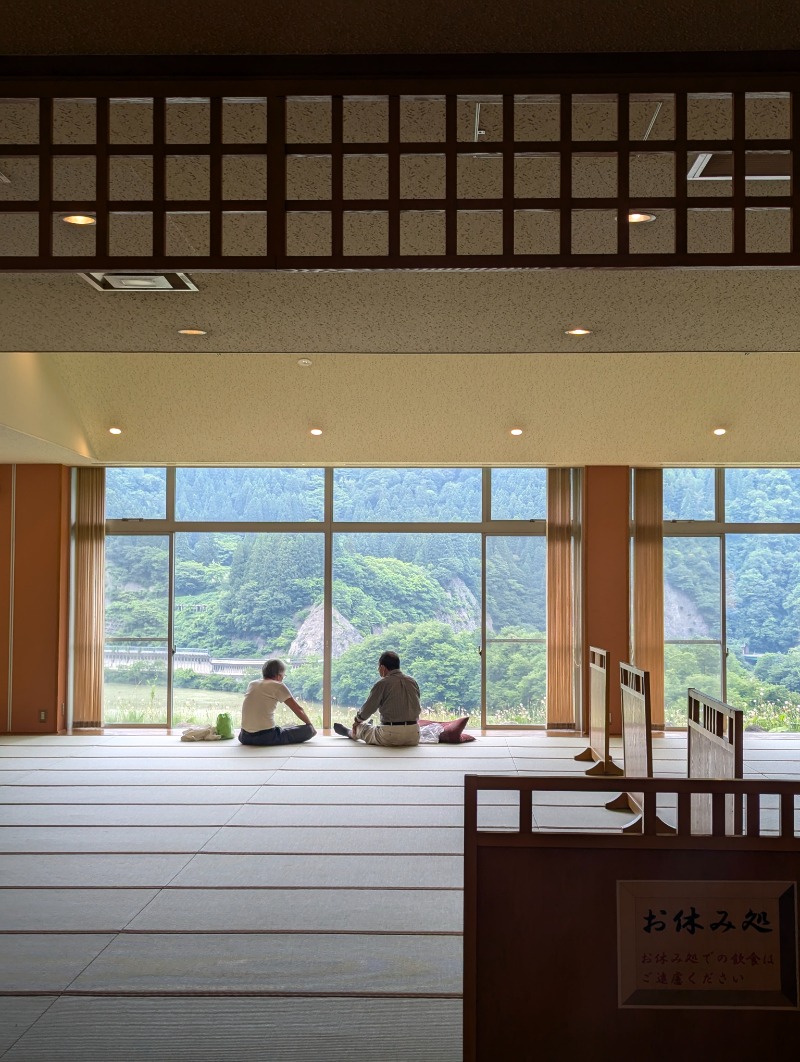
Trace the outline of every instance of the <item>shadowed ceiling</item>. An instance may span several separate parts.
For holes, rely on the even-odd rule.
[[[800,446],[793,425],[800,395],[798,275],[793,271],[663,271],[540,270],[503,273],[197,273],[195,293],[99,294],[74,274],[0,275],[0,377],[0,460],[76,463],[373,464],[800,463]],[[561,4],[557,10],[533,3],[369,5],[313,3],[313,18],[303,5],[217,3],[156,5],[146,0],[112,20],[91,0],[63,5],[77,17],[51,21],[52,5],[34,0],[26,8],[4,13],[6,54],[282,53],[720,50],[800,47],[800,24],[795,4],[775,4],[768,20],[748,4],[732,20],[729,4],[714,0],[689,4]],[[435,156],[414,159],[404,179],[422,195],[434,195],[442,176]],[[309,197],[328,179],[315,160],[299,160],[291,181],[298,197]],[[345,175],[354,194],[365,195],[383,179],[380,163],[366,159]],[[147,161],[133,159],[114,179],[121,199],[148,180]],[[480,158],[464,176],[476,196],[497,180],[493,160]],[[589,196],[609,182],[608,160],[596,157],[579,176]],[[521,160],[519,179],[540,190],[554,179],[545,161]],[[185,216],[172,231],[178,253],[191,254],[204,237]],[[25,198],[32,174],[18,161],[0,195]],[[764,210],[752,239],[780,241],[777,211]],[[173,175],[176,198],[205,177],[179,160]],[[230,189],[253,189],[263,175],[236,164],[227,176]],[[710,211],[700,238],[712,250],[729,222]],[[55,236],[68,253],[92,233],[59,225]],[[601,249],[607,232],[597,217],[584,228],[587,250]],[[632,230],[632,240],[663,240],[669,219]],[[78,197],[85,175],[72,163],[57,178]],[[464,219],[464,241],[492,238],[477,216]],[[763,123],[785,123],[785,107],[761,101]],[[126,250],[142,237],[133,217],[117,233]],[[653,195],[669,170],[654,165],[642,178]],[[184,108],[185,135],[195,138],[200,108]],[[760,182],[749,194],[784,194],[785,184]],[[713,128],[721,107],[708,103],[698,117]],[[467,137],[474,117],[473,100],[459,114]],[[701,189],[725,202],[731,182]],[[593,329],[579,341],[563,334],[574,324]],[[305,103],[296,121],[313,121],[315,104]],[[642,102],[631,121],[648,122],[649,103]],[[206,337],[180,337],[182,327],[204,328]],[[74,132],[68,107],[63,118],[65,143]],[[710,434],[719,423],[730,429],[721,441]],[[487,100],[481,120],[492,125],[492,105]],[[534,114],[545,123],[548,107],[540,102]],[[516,424],[526,431],[519,440],[507,434]],[[117,439],[107,433],[112,423],[124,428]],[[313,366],[298,367],[298,356],[308,354]],[[307,434],[315,424],[325,432],[318,440]],[[22,238],[6,226],[6,241]],[[313,226],[301,238],[315,241]]]

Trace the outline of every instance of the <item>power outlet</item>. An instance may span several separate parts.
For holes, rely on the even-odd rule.
[[[39,714],[39,721],[42,722],[46,722],[46,714],[47,716],[46,710],[42,710]]]

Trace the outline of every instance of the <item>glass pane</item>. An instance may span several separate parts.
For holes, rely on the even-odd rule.
[[[377,663],[380,653],[389,648],[399,653],[402,670],[419,682],[424,715],[429,718],[446,718],[467,713],[480,717],[480,658],[478,651],[480,628],[481,540],[478,534],[336,534],[333,547],[333,621],[332,710],[334,721],[351,722],[353,712],[361,706],[378,677]]]
[[[106,468],[106,519],[164,519],[166,515],[166,468]]]
[[[475,521],[481,520],[481,487],[482,477],[480,469],[334,469],[334,520],[342,522],[390,522]]]
[[[489,536],[486,541],[486,596],[487,630],[489,638],[506,637],[544,638],[546,625],[546,541],[544,536]]]
[[[715,471],[711,468],[690,469],[680,468],[665,468],[663,472],[663,520],[713,520],[715,516]]]
[[[546,654],[544,642],[546,635],[546,539],[542,536],[492,536],[486,539],[486,589],[487,657],[486,724],[545,723],[546,671]]]
[[[519,725],[546,725],[546,648],[545,644],[488,642],[486,652],[486,723],[506,726]]]
[[[756,469],[725,469],[725,498],[726,520],[730,522],[789,522],[800,521],[800,469],[779,469],[760,468]]]
[[[712,697],[721,698],[722,656],[720,644],[669,644],[665,645],[665,722],[667,726],[687,727],[687,691],[691,686]]]
[[[800,597],[800,535],[729,535],[726,540],[727,570],[728,701],[745,710],[745,724],[780,730],[800,730]]]
[[[176,473],[176,519],[186,521],[322,521],[323,515],[324,471],[318,468],[279,469],[275,468],[177,468]]]
[[[521,469],[511,468],[509,469],[493,469],[491,473],[491,518],[499,520],[514,520],[547,519],[546,468]]]
[[[229,712],[236,727],[240,723],[242,698],[248,683],[260,675],[264,660],[278,656],[287,662],[286,683],[296,699],[306,707],[317,726],[321,726],[321,684],[323,645],[322,616],[324,543],[322,534],[253,534],[210,532],[188,532],[175,535],[175,583],[173,717],[175,724],[213,723],[221,710]],[[285,705],[276,714],[277,725],[293,725],[298,720]]]
[[[721,626],[720,614],[721,600],[720,575],[720,538],[666,538],[664,540],[664,597],[665,637],[666,641],[692,639],[719,639]]]
[[[169,541],[167,536],[107,536],[105,562],[105,585],[104,720],[106,724],[117,723],[167,725],[167,688]]]

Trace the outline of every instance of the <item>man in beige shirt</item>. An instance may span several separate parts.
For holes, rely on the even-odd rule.
[[[415,680],[401,672],[399,656],[395,652],[387,651],[379,657],[378,670],[381,678],[372,688],[366,701],[357,713],[351,730],[338,723],[334,724],[335,733],[370,744],[386,746],[413,746],[419,744],[420,732],[418,721],[421,712],[419,687]],[[366,722],[377,711],[379,715],[380,723],[376,726]]]

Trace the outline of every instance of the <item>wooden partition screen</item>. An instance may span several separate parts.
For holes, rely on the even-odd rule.
[[[621,768],[614,763],[610,753],[610,711],[608,654],[605,650],[589,646],[590,694],[589,717],[589,747],[575,757],[575,761],[598,761],[586,770],[587,775],[596,775],[617,776],[623,773]]]
[[[465,781],[464,1059],[468,1062],[495,1062],[499,1059],[611,1059],[645,1057],[654,1062],[671,1062],[686,1055],[686,1045],[714,1045],[708,1058],[782,1058],[800,1036],[797,905],[800,833],[795,823],[800,797],[800,782],[763,779],[745,781],[629,778],[622,787],[643,797],[643,834],[532,830],[531,806],[534,796],[571,793],[584,805],[588,794],[608,793],[621,785],[611,778],[466,776]],[[478,828],[479,796],[495,803],[504,797],[519,800],[519,830],[492,832]],[[712,801],[712,836],[697,836],[692,829],[692,799],[706,793]],[[745,836],[727,835],[726,798],[745,804]],[[677,834],[660,832],[657,801],[677,804]]]
[[[623,738],[624,773],[626,777],[653,777],[652,755],[652,735],[650,689],[650,677],[648,672],[626,663],[620,663],[620,680]],[[641,817],[643,810],[643,795],[629,790],[605,805],[611,810],[633,810],[638,816],[629,823],[627,829],[636,830],[641,829]]]
[[[690,687],[688,691],[687,743],[688,747],[688,778],[743,779],[743,712]],[[711,833],[712,809],[709,796],[697,796],[693,798],[692,827],[694,833]],[[729,832],[742,833],[742,805],[729,798],[726,811],[729,822]]]

